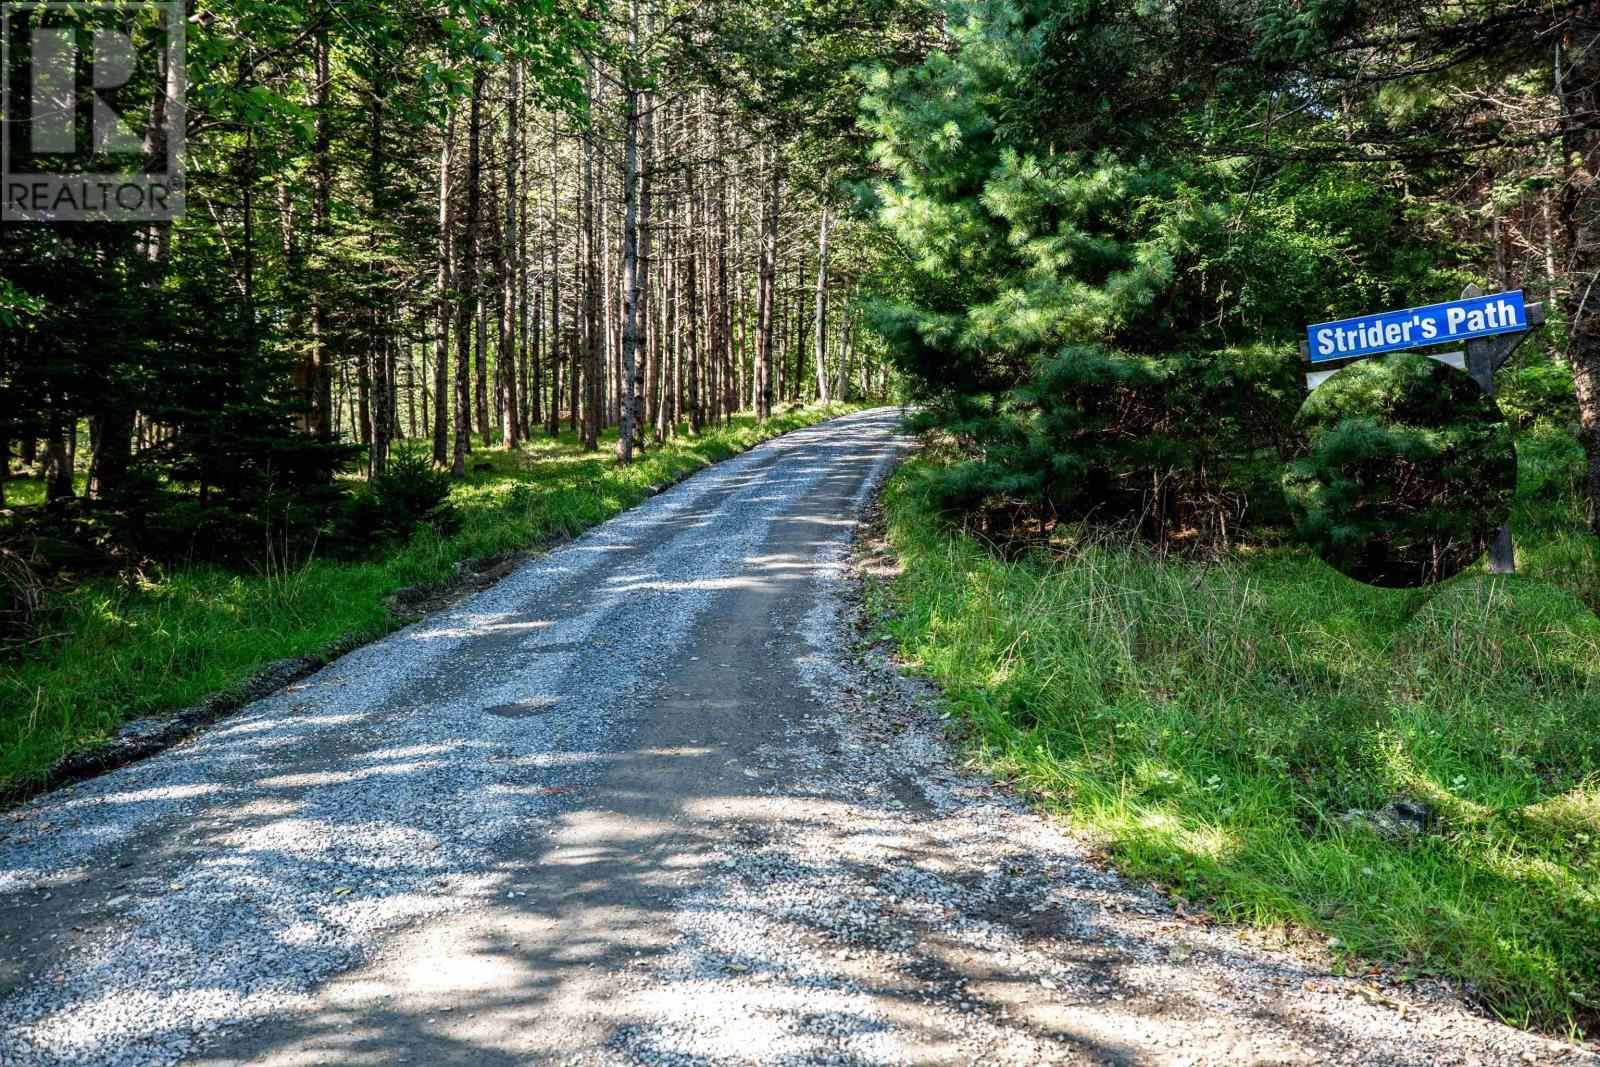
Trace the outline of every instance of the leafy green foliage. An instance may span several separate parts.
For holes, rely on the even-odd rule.
[[[867,97],[865,125],[876,135],[876,159],[890,177],[876,190],[879,218],[904,254],[904,280],[874,308],[874,320],[923,405],[918,426],[941,431],[961,446],[966,460],[934,475],[943,506],[1001,514],[1026,507],[1048,522],[1085,515],[1136,526],[1151,540],[1223,536],[1249,513],[1259,480],[1257,457],[1281,443],[1299,400],[1298,362],[1288,341],[1301,323],[1351,303],[1439,288],[1428,246],[1409,237],[1402,198],[1354,173],[1317,173],[1292,167],[1269,175],[1235,160],[1197,160],[1177,147],[1152,144],[1138,129],[1112,130],[1085,114],[1077,126],[1034,110],[1041,71],[1059,67],[1054,44],[1091,51],[1101,79],[1119,62],[1133,78],[1141,49],[1118,50],[1119,19],[1139,17],[1122,5],[1074,7],[975,0],[951,7],[951,47],[910,68],[876,74]],[[1070,97],[1060,102],[1069,111],[1094,102]]]
[[[351,464],[359,449],[296,431],[288,387],[290,358],[274,338],[264,335],[237,291],[216,284],[215,246],[184,242],[174,250],[171,273],[163,275],[124,232],[89,225],[83,235],[32,226],[6,242],[0,261],[8,266],[42,259],[53,265],[37,277],[38,305],[0,351],[17,361],[6,369],[4,392],[15,406],[12,424],[25,436],[48,433],[52,410],[75,409],[104,422],[136,409],[163,428],[160,438],[127,459],[126,470],[89,500],[76,499],[54,511],[56,537],[113,550],[112,560],[132,558],[237,560],[259,552],[269,530],[303,545],[316,537],[345,494],[332,478]],[[91,239],[98,255],[79,261],[72,252]],[[43,516],[28,517],[35,538]]]
[[[1449,578],[1479,559],[1496,529],[1510,516],[1518,469],[1510,430],[1493,401],[1465,374],[1415,353],[1397,353],[1346,366],[1311,394],[1294,422],[1300,438],[1285,469],[1284,484],[1294,522],[1304,541],[1330,565],[1357,580],[1388,587],[1422,586]]]
[[[355,528],[340,475],[362,451],[325,433],[306,433],[313,389],[303,375],[310,350],[325,345],[347,365],[416,341],[417,318],[395,308],[429,308],[440,237],[432,192],[445,113],[468,91],[473,68],[517,60],[530,102],[572,108],[582,99],[580,50],[594,43],[593,24],[570,7],[522,0],[203,0],[187,24],[187,215],[162,225],[7,225],[0,246],[0,442],[68,439],[89,428],[75,466],[94,469],[84,492],[58,493],[47,513],[4,519],[80,561],[116,565],[198,559],[235,564],[260,559],[268,543],[298,551]],[[156,87],[154,19],[145,19],[138,44],[143,58],[126,91],[147,112]],[[328,83],[322,85],[313,53],[326,44]]]

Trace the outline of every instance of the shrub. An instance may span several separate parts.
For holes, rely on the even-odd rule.
[[[451,480],[448,474],[434,467],[427,444],[417,441],[399,443],[391,453],[384,473],[373,479],[361,505],[367,512],[370,523],[370,532],[381,537],[402,538],[409,536],[419,525],[429,524],[442,533],[449,533],[459,525],[460,517],[450,500]]]
[[[1310,396],[1295,422],[1304,436],[1285,471],[1284,486],[1297,529],[1325,561],[1351,577],[1381,586],[1416,586],[1447,578],[1479,558],[1495,528],[1509,516],[1516,483],[1516,462],[1510,431],[1496,406],[1468,376],[1415,353],[1398,353],[1346,367]]]
[[[326,546],[336,554],[358,558],[368,554],[373,548],[409,538],[421,526],[431,526],[441,534],[449,534],[460,526],[460,513],[450,500],[451,477],[433,466],[427,445],[421,442],[401,442],[392,451],[384,473],[352,492],[327,530]]]

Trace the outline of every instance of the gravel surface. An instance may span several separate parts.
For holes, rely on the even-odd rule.
[[[1103,870],[1073,837],[962,767],[932,697],[859,636],[854,522],[898,453],[893,412],[878,410],[791,434],[701,474],[524,569],[457,608],[401,631],[246,709],[191,744],[39,801],[0,823],[0,1064],[323,1063],[868,1063],[955,1062],[1600,1064],[1600,1057],[1509,1029],[1475,1014],[1448,990],[1331,978],[1325,962],[1272,950],[1174,911],[1168,902]]]
[[[1334,977],[1320,949],[1273,950],[1262,932],[1220,927],[1117,875],[1081,841],[963,762],[932,686],[903,674],[886,643],[865,637],[874,622],[860,600],[867,573],[893,571],[884,543],[865,529],[848,564],[823,572],[817,604],[801,629],[807,649],[796,657],[801,676],[825,711],[793,726],[770,750],[793,776],[763,792],[763,814],[731,830],[716,875],[677,903],[679,940],[662,964],[632,980],[656,1017],[619,1035],[599,1063],[899,1063],[903,1062],[1245,1064],[1600,1064],[1595,1051],[1510,1029],[1474,1010],[1446,983]]]

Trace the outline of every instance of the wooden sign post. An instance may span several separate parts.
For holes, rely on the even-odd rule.
[[[1471,339],[1465,343],[1467,371],[1492,399],[1496,394],[1495,373],[1527,337],[1528,331],[1543,324],[1546,315],[1541,304],[1534,304],[1527,307],[1527,330]],[[1489,549],[1489,572],[1499,574],[1515,572],[1515,554],[1509,522],[1497,530]],[[1462,299],[1483,295],[1483,290],[1474,284],[1463,290]]]

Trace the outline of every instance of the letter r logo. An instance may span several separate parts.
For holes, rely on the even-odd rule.
[[[169,221],[183,214],[187,76],[185,70],[186,0],[0,0],[0,221],[41,223]]]
[[[69,27],[41,27],[32,34],[31,58],[32,64],[31,149],[38,154],[74,154],[77,149],[77,104],[76,77],[78,48],[75,30]],[[133,44],[126,32],[98,27],[93,36],[93,149],[96,154],[140,153],[145,148],[141,139],[102,95],[127,84],[136,71],[137,59]]]

